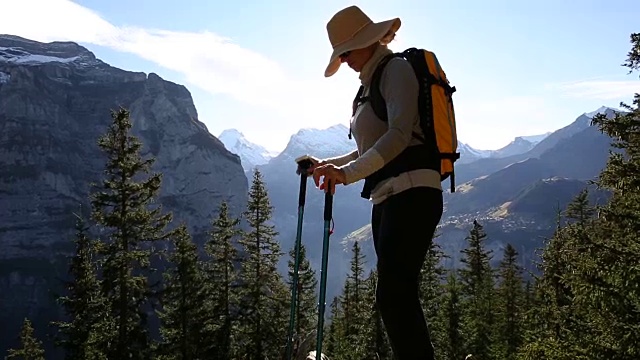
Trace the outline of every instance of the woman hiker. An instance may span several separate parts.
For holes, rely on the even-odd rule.
[[[443,199],[440,174],[437,170],[412,166],[413,170],[404,171],[397,176],[385,177],[384,173],[393,160],[392,166],[404,166],[413,159],[404,150],[422,144],[411,133],[422,135],[418,110],[418,83],[411,65],[403,58],[393,58],[385,65],[380,84],[380,90],[387,104],[388,123],[381,121],[374,113],[368,102],[354,103],[354,114],[350,125],[357,147],[353,152],[334,158],[314,160],[315,164],[310,168],[316,185],[322,189],[334,193],[336,184],[350,185],[365,178],[365,189],[363,196],[372,202],[371,228],[377,259],[378,281],[376,291],[376,301],[395,356],[398,360],[434,360],[434,351],[419,299],[419,273],[437,225],[441,219],[443,208]],[[324,77],[331,77],[344,62],[357,73],[364,88],[363,96],[367,96],[372,74],[381,60],[392,52],[387,46],[401,25],[400,18],[375,23],[356,6],[350,6],[336,13],[327,24],[328,36],[333,49]],[[370,178],[375,174],[377,179]]]

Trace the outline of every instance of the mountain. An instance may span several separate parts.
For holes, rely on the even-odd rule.
[[[534,223],[540,225],[547,222],[551,219],[555,219],[557,209],[556,205],[561,208],[572,201],[575,196],[585,188],[589,188],[590,192],[589,202],[602,204],[608,198],[608,194],[589,185],[586,181],[559,177],[551,177],[553,178],[542,179],[534,182],[525,188],[507,202],[501,205],[497,213],[492,214],[497,218],[504,218],[517,213],[521,218],[528,218]]]
[[[248,141],[241,132],[235,129],[226,129],[217,137],[229,151],[239,156],[245,172],[251,172],[256,166],[266,164],[274,155],[262,146]]]
[[[523,136],[519,137],[525,140],[534,144],[536,144],[540,142],[554,132],[547,132],[547,133],[536,135]]]
[[[152,170],[163,173],[159,202],[165,211],[173,212],[175,222],[185,222],[200,244],[221,201],[228,201],[232,214],[239,214],[246,204],[248,184],[238,156],[229,152],[219,140],[209,133],[204,124],[200,121],[190,93],[185,87],[165,80],[153,73],[132,72],[116,68],[98,59],[87,49],[72,42],[42,43],[10,35],[0,35],[0,170],[0,295],[1,310],[0,353],[15,345],[14,339],[25,316],[30,317],[41,340],[50,320],[58,320],[59,308],[54,301],[54,295],[62,292],[61,280],[67,278],[67,268],[74,232],[74,215],[81,205],[85,216],[89,215],[88,195],[91,182],[101,181],[106,158],[97,145],[97,141],[111,123],[110,111],[121,106],[130,110],[133,127],[132,132],[143,142],[142,157],[156,157]],[[47,358],[57,358],[50,351]]]
[[[520,136],[516,137],[513,141],[504,147],[500,149],[492,151],[490,157],[495,158],[502,158],[526,153],[535,147],[539,143],[551,134],[551,132],[547,132],[549,133],[539,135],[525,136]]]
[[[296,134],[292,135],[284,150],[270,161],[274,163],[295,162],[294,159],[301,155],[308,154],[320,158],[326,158],[348,153],[352,151],[356,148],[355,141],[348,138],[349,128],[341,124],[337,124],[324,129],[307,128],[299,130]]]
[[[488,175],[501,169],[511,164],[525,160],[529,158],[536,158],[546,151],[575,134],[590,127],[591,120],[595,113],[602,113],[609,117],[613,117],[616,110],[608,107],[602,107],[590,113],[585,113],[576,118],[572,123],[550,134],[538,143],[530,150],[524,153],[503,157],[495,157],[483,158],[473,162],[456,166],[456,181],[458,185],[471,180]]]
[[[491,150],[479,150],[474,148],[469,145],[462,142],[458,142],[458,151],[460,154],[460,158],[456,161],[456,165],[461,164],[470,163],[482,158],[486,158],[491,156]]]
[[[458,150],[461,155],[456,164],[468,164],[476,161],[480,159],[497,158],[502,158],[522,154],[529,151],[548,136],[551,132],[539,135],[521,136],[516,137],[513,141],[501,149],[495,150],[479,150],[474,148],[467,144],[460,142],[458,144]]]

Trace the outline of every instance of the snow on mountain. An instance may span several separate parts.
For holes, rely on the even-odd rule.
[[[338,124],[325,129],[317,129],[307,128],[299,130],[296,134],[292,135],[285,149],[275,158],[287,161],[294,159],[299,156],[307,154],[320,158],[330,157],[345,154],[356,149],[355,140],[348,138],[349,129],[342,124]]]
[[[48,47],[42,47],[40,43],[27,39],[12,35],[0,34],[0,38],[4,44],[9,46],[0,47],[0,63],[6,63],[18,65],[38,66],[50,63],[67,64],[72,64],[77,67],[81,67],[86,68],[100,66],[107,66],[105,63],[97,59],[93,53],[73,42],[62,42],[58,41],[50,43]]]
[[[248,141],[241,132],[235,129],[226,129],[217,137],[231,153],[237,154],[240,157],[242,165],[245,171],[250,171],[257,166],[265,164],[275,155],[262,146]]]
[[[50,62],[68,63],[76,60],[80,57],[76,56],[65,58],[52,56],[40,55],[35,55],[27,53],[15,48],[10,48],[0,47],[0,61],[23,65],[38,64]]]
[[[459,141],[458,144],[458,151],[460,154],[460,159],[455,163],[460,164],[469,163],[477,160],[483,158],[490,157],[492,151],[488,150],[479,150],[472,147],[471,146]]]

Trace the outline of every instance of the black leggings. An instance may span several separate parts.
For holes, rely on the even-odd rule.
[[[419,187],[406,190],[390,197],[383,202],[372,207],[372,233],[377,259],[378,282],[376,292],[376,302],[392,346],[393,352],[397,360],[434,360],[434,351],[419,300],[419,274],[436,228],[441,219],[443,208],[442,191],[434,188]]]

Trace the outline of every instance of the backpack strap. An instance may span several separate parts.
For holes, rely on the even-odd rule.
[[[409,49],[401,53],[396,53],[389,55],[382,60],[372,76],[369,100],[376,116],[384,122],[388,122],[388,114],[385,100],[380,90],[382,75],[385,67],[392,58],[399,57],[406,59]],[[423,143],[426,143],[426,139],[415,132],[412,132],[413,137],[419,140]]]
[[[368,97],[362,97],[362,95],[364,91],[364,87],[365,86],[361,85],[353,101],[352,106],[352,116],[354,116],[359,105],[366,101]]]
[[[372,76],[370,87],[370,94],[369,99],[374,112],[378,118],[385,122],[388,122],[388,117],[385,99],[382,95],[380,89],[382,75],[386,66],[391,59],[401,56],[401,54],[394,53],[384,57],[380,62],[376,68]]]
[[[368,97],[362,97],[362,95],[364,91],[364,87],[365,86],[361,85],[352,103],[352,119],[354,115],[355,116],[356,111],[359,105],[368,100]],[[349,127],[349,131],[348,138],[352,140],[352,130],[351,123],[350,121]]]

